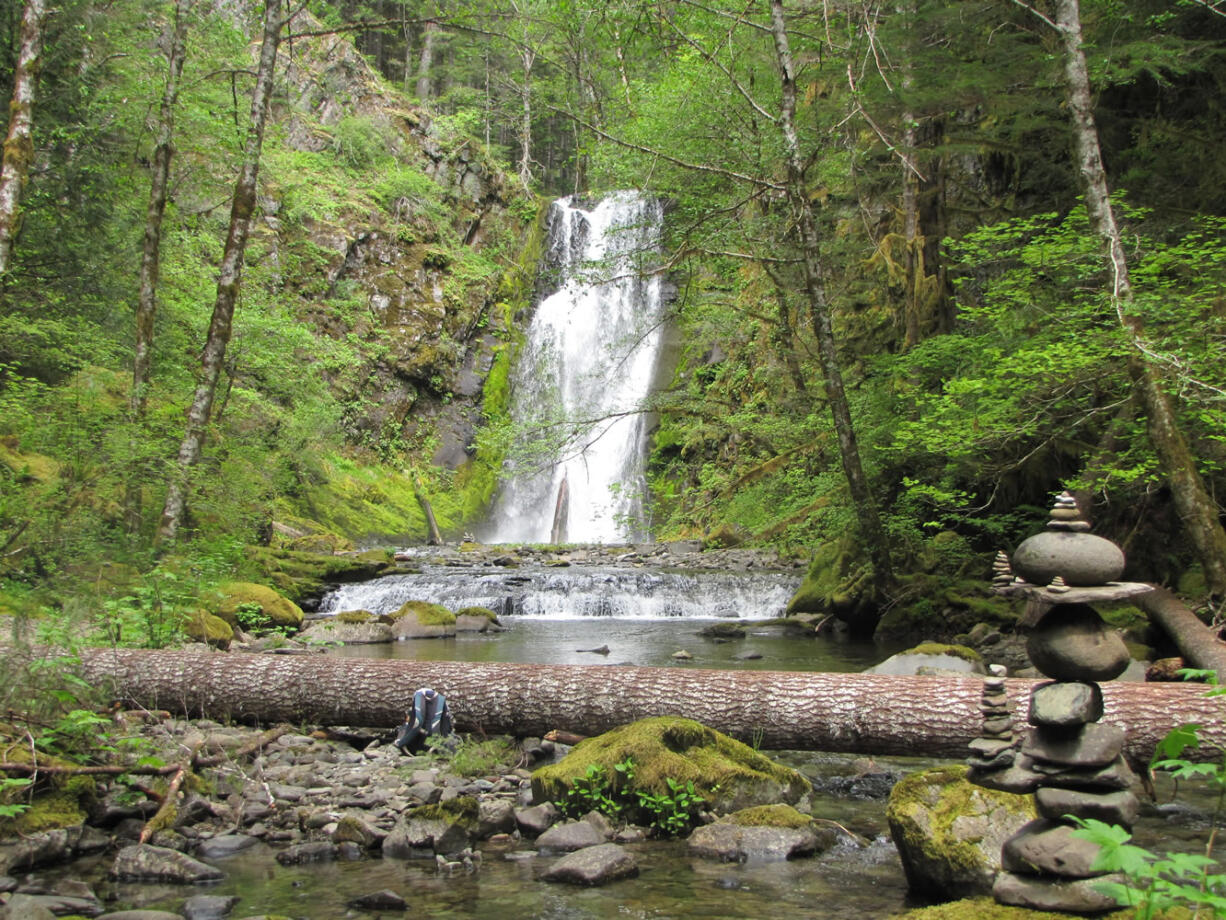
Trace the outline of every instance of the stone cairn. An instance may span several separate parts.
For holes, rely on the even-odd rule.
[[[1124,554],[1110,541],[1091,535],[1072,495],[1066,492],[1057,498],[1046,531],[1023,541],[1011,560],[1000,552],[993,567],[993,586],[998,592],[1026,596],[1028,603],[1020,625],[1029,630],[1027,649],[1034,666],[1052,681],[1036,686],[1030,696],[1026,730],[1015,734],[1003,678],[996,676],[985,679],[981,709],[984,716],[983,734],[971,743],[969,779],[983,786],[1020,794],[1034,793],[1038,819],[1022,827],[1002,848],[1002,868],[992,892],[999,903],[1039,910],[1091,914],[1114,908],[1115,901],[1096,889],[1105,874],[1092,868],[1099,847],[1071,835],[1075,828],[1067,815],[1131,827],[1139,807],[1131,787],[1136,777],[1123,759],[1124,731],[1117,725],[1102,723],[1103,697],[1099,682],[1117,678],[1131,660],[1121,637],[1108,627],[1090,604],[1122,599],[1149,590],[1149,586],[1116,582],[1124,567]]]

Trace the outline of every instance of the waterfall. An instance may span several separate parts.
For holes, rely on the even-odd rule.
[[[645,538],[644,511],[647,424],[639,409],[649,392],[662,342],[663,286],[658,275],[644,273],[653,266],[659,249],[662,220],[661,202],[625,190],[606,196],[588,209],[576,198],[562,198],[551,205],[541,294],[512,378],[511,417],[526,432],[518,446],[547,444],[547,454],[529,448],[510,459],[483,538],[490,542],[624,542]]]

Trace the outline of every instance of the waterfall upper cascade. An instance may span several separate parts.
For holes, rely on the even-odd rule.
[[[549,293],[538,302],[512,381],[511,415],[517,424],[566,435],[553,459],[517,459],[496,500],[484,538],[489,542],[565,542],[618,543],[644,538],[643,510],[647,425],[639,409],[650,388],[662,346],[663,286],[658,275],[649,273],[659,250],[662,221],[662,203],[635,192],[623,191],[606,196],[589,209],[569,196],[552,203],[544,270]]]

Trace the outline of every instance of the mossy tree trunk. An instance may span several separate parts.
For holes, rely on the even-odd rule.
[[[201,373],[187,416],[186,431],[171,475],[158,534],[159,541],[168,542],[175,538],[184,515],[190,473],[199,461],[232,328],[233,318],[241,283],[244,253],[256,204],[257,183],[263,139],[272,91],[275,64],[282,27],[281,0],[266,0],[265,7],[263,41],[252,100],[250,119],[242,162],[232,201],[230,222],[219,273],[215,303],[201,361]]]
[[[1111,202],[1093,109],[1093,100],[1084,52],[1078,0],[1057,0],[1055,22],[1049,21],[1062,42],[1066,93],[1073,125],[1078,167],[1085,193],[1085,202],[1090,223],[1105,245],[1113,277],[1111,299],[1134,349],[1129,365],[1130,375],[1137,386],[1146,413],[1149,437],[1187,533],[1201,561],[1210,590],[1218,596],[1226,595],[1226,537],[1217,506],[1197,469],[1195,459],[1179,423],[1166,383],[1146,342],[1143,319],[1135,312],[1128,262]]]
[[[3,148],[3,162],[0,168],[0,277],[8,271],[16,236],[20,225],[20,204],[33,156],[33,109],[42,54],[43,25],[46,17],[46,0],[26,0],[23,9],[20,33],[20,43],[14,75],[8,128]]]
[[[554,729],[592,736],[647,716],[674,715],[688,717],[739,739],[771,749],[798,749],[961,758],[981,727],[981,679],[616,666],[553,666],[446,662],[129,649],[86,649],[81,652],[83,678],[133,704],[216,718],[376,726],[390,729],[399,724],[416,688],[430,685],[445,694],[459,730],[535,737]],[[1144,761],[1171,728],[1191,721],[1205,726],[1202,736],[1219,745],[1226,740],[1220,703],[1205,697],[1204,686],[1110,682],[1103,685],[1107,719],[1127,726],[1129,754]],[[1024,722],[1033,681],[1007,681],[1015,721]]]
[[[173,24],[170,29],[167,56],[167,76],[160,107],[157,140],[153,158],[150,193],[147,205],[135,322],[133,381],[129,404],[134,439],[139,438],[144,419],[152,371],[153,339],[160,265],[161,228],[168,198],[170,169],[174,151],[174,117],[182,71],[186,54],[186,41],[191,1],[176,0]],[[136,532],[141,525],[140,484],[144,473],[135,463],[136,443],[133,447],[134,468],[129,470],[125,498],[125,514],[129,531]]]
[[[771,0],[771,24],[782,91],[778,121],[785,143],[787,175],[786,190],[796,221],[802,257],[804,285],[823,372],[827,400],[838,439],[843,469],[859,520],[859,532],[874,566],[877,591],[887,588],[894,579],[888,543],[862,463],[838,357],[820,250],[819,236],[805,177],[805,168],[795,123],[796,83],[782,0]],[[870,634],[876,623],[875,617],[865,617],[873,621],[849,625],[857,632]]]

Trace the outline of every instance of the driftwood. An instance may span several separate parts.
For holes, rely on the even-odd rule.
[[[686,716],[764,748],[963,758],[969,741],[979,733],[982,682],[977,678],[891,676],[862,674],[700,670],[687,667],[557,666],[383,660],[316,656],[270,656],[202,651],[95,649],[81,652],[83,677],[127,701],[189,715],[260,721],[389,727],[399,724],[416,688],[430,685],[445,693],[458,730],[537,736],[556,729],[592,736],[646,715]],[[1103,686],[1107,720],[1127,729],[1129,759],[1143,763],[1170,729],[1190,721],[1201,725],[1203,739],[1226,747],[1226,726],[1220,701],[1205,698],[1203,686],[1109,682]],[[1024,723],[1032,680],[1006,681],[1016,723]]]
[[[1226,644],[1219,639],[1216,632],[1203,624],[1189,608],[1173,594],[1165,589],[1156,587],[1152,591],[1133,599],[1133,603],[1147,614],[1172,640],[1187,663],[1194,667],[1216,671],[1220,682],[1226,684]]]

